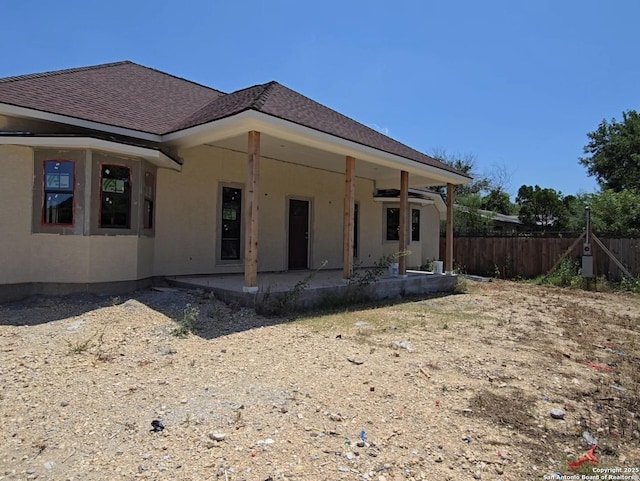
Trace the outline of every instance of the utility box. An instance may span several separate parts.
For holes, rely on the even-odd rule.
[[[593,269],[593,257],[590,253],[589,255],[582,255],[582,265],[581,274],[583,278],[594,278]]]
[[[583,251],[582,255],[585,256],[592,256],[592,248],[590,243],[584,243],[583,246]]]

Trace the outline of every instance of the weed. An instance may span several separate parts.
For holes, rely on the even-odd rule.
[[[640,278],[637,279],[631,278],[627,276],[623,276],[620,282],[619,286],[621,290],[634,293],[640,293]]]
[[[360,269],[354,264],[349,281],[349,286],[365,287],[379,280],[392,263],[396,262],[399,258],[407,256],[412,253],[409,251],[402,251],[382,257],[376,261],[372,267],[364,270]]]
[[[579,263],[573,259],[565,258],[553,272],[548,276],[542,278],[540,283],[545,283],[560,287],[577,287],[581,285],[583,281],[582,277],[579,274]]]
[[[172,335],[178,337],[183,338],[187,337],[189,333],[191,333],[200,314],[199,308],[190,304],[187,304],[183,311],[183,314],[181,319],[177,321],[179,325],[171,331]]]
[[[456,294],[463,294],[468,292],[469,288],[467,279],[461,276],[458,276],[456,284],[453,292]]]
[[[95,346],[100,346],[103,344],[103,340],[104,332],[100,334],[95,344],[94,345],[94,340],[97,336],[97,332],[92,335],[84,339],[79,339],[75,341],[69,341],[65,339],[69,349],[68,354],[79,354],[83,353],[87,351],[91,348]]]
[[[256,298],[256,302],[255,309],[258,314],[276,316],[293,312],[297,309],[299,300],[304,290],[308,288],[311,281],[319,270],[323,269],[329,262],[325,260],[319,268],[308,273],[303,279],[299,281],[288,291],[281,294],[275,295],[271,293],[271,286],[267,287],[264,293],[260,298]]]

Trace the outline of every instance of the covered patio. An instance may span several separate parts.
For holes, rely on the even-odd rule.
[[[352,299],[367,300],[380,300],[453,291],[458,279],[456,275],[414,270],[406,270],[406,276],[391,276],[386,272],[371,282],[357,282],[362,279],[357,270],[352,280],[344,279],[342,270],[293,271],[264,273],[257,274],[257,292],[248,292],[244,287],[244,274],[228,274],[185,276],[173,276],[165,278],[169,285],[182,288],[197,289],[212,293],[217,297],[227,303],[237,303],[249,307],[255,307],[266,302],[285,298],[293,292],[297,292],[295,299],[289,299],[294,305],[289,306],[296,309],[307,309],[344,302],[348,302]]]

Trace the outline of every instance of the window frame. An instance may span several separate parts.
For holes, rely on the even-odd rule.
[[[243,265],[244,261],[245,225],[244,227],[245,211],[245,184],[225,182],[218,185],[218,194],[215,218],[216,228],[216,248],[215,255],[216,265]],[[222,259],[223,229],[223,206],[224,190],[225,188],[240,190],[240,207],[239,212],[240,216],[239,223],[240,230],[239,243],[239,255],[237,259]]]
[[[383,214],[382,237],[383,243],[390,244],[399,242],[399,225],[400,205],[395,203],[383,203]],[[420,205],[409,203],[409,220],[407,223],[407,234],[408,244],[419,244],[421,235],[420,232],[421,226],[419,220],[418,225],[418,239],[414,241],[413,230],[413,211],[417,211],[421,217],[420,210],[421,212]],[[398,239],[388,239],[388,212],[390,209],[397,210],[398,214]]]
[[[144,171],[142,203],[142,219],[141,226],[144,231],[150,232],[154,232],[155,228],[155,210],[156,188],[156,184],[155,173],[145,168]],[[150,212],[146,209],[148,204],[150,207]]]
[[[33,168],[33,182],[31,216],[31,232],[64,235],[84,235],[85,223],[88,214],[85,210],[85,193],[88,188],[85,181],[86,175],[86,167],[87,151],[83,149],[42,148],[33,148],[32,164]],[[44,212],[46,201],[44,194],[45,190],[45,161],[68,161],[74,163],[73,224],[50,224],[44,222]]]
[[[129,166],[116,163],[100,163],[99,168],[98,199],[99,198],[98,204],[99,208],[97,215],[98,226],[100,229],[117,230],[131,230],[133,225],[132,221],[133,193],[133,169]],[[119,198],[125,198],[127,210],[126,217],[126,225],[103,225],[103,213],[105,192],[104,189],[104,169],[110,167],[120,169],[125,169],[129,172],[125,182],[125,190],[123,193],[113,192],[109,194],[119,194]]]
[[[90,235],[122,236],[127,235],[152,235],[154,231],[142,229],[142,223],[143,195],[141,182],[143,169],[153,172],[155,170],[142,160],[117,156],[105,151],[92,151],[91,165],[90,224]],[[127,167],[129,171],[131,190],[129,216],[129,228],[119,227],[101,227],[102,207],[102,165],[113,165],[119,167]]]
[[[421,209],[410,206],[410,243],[420,243],[421,215]],[[414,222],[414,213],[417,213],[417,223]],[[416,235],[414,238],[414,233]]]
[[[384,205],[383,216],[384,223],[383,234],[383,238],[384,242],[392,243],[399,242],[399,230],[400,210],[399,205],[386,204]],[[397,210],[398,223],[397,221],[398,226],[396,227],[398,238],[389,238],[389,210]]]
[[[42,206],[40,223],[44,227],[57,227],[72,228],[75,226],[76,218],[75,212],[77,199],[76,194],[76,161],[67,159],[46,159],[42,161]],[[49,194],[58,194],[71,195],[71,222],[49,222],[46,220],[47,216],[47,198]],[[48,163],[71,164],[71,182],[70,189],[57,191],[48,189],[47,184],[48,177],[47,166]]]

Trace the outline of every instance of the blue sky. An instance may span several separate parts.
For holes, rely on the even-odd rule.
[[[553,188],[567,194],[594,191],[598,186],[578,162],[589,133],[604,119],[621,118],[623,110],[640,109],[637,21],[640,17],[640,3],[635,0],[502,0],[320,1],[163,1],[110,0],[106,2],[42,1],[3,2],[2,13],[0,77],[126,60],[130,60],[228,92],[273,79],[425,153],[474,154],[479,173],[506,172],[509,177],[508,190],[513,196],[522,184]]]

